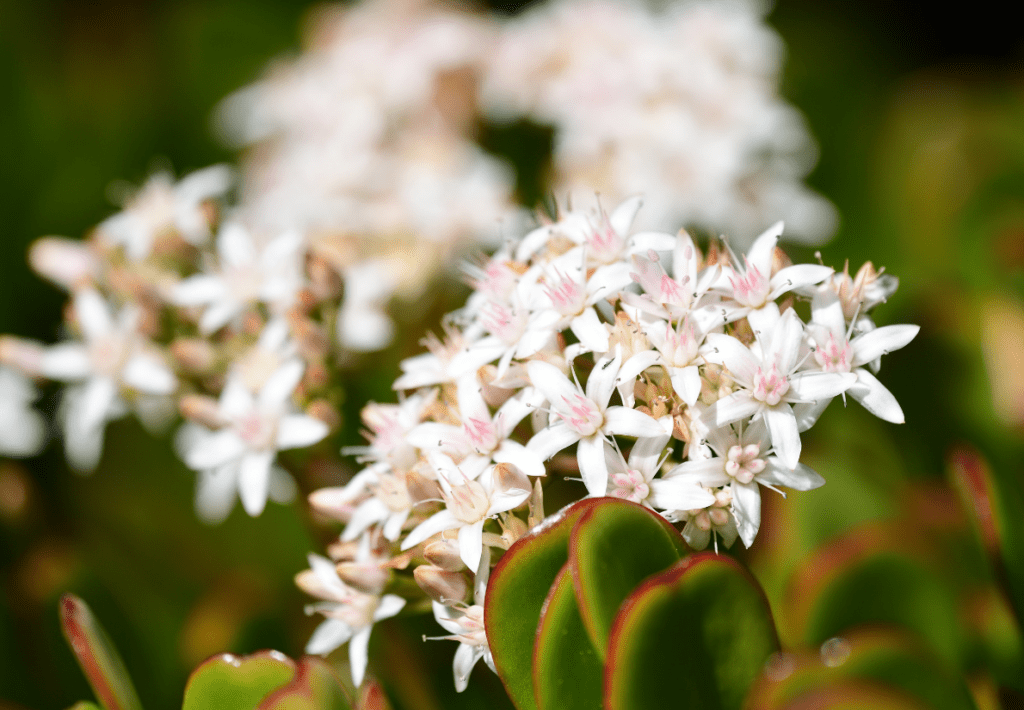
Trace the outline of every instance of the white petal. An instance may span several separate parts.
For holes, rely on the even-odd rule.
[[[395,329],[393,321],[383,310],[370,304],[352,304],[347,300],[343,305],[337,320],[336,333],[339,344],[346,349],[359,352],[371,352],[382,349],[393,340]]]
[[[388,517],[383,526],[383,534],[386,539],[392,542],[397,541],[410,514],[411,510],[392,512]]]
[[[289,415],[282,418],[278,425],[276,440],[276,445],[279,450],[307,447],[320,441],[329,434],[329,427],[319,419],[305,415]]]
[[[543,457],[537,451],[530,449],[523,445],[511,440],[505,440],[492,455],[494,461],[498,463],[509,463],[515,465],[526,475],[532,477],[538,477],[546,475]]]
[[[780,460],[786,467],[793,469],[797,466],[801,450],[801,441],[795,415],[788,404],[782,403],[774,407],[769,407],[764,410],[764,416],[770,432],[773,447]]]
[[[463,561],[470,570],[474,570],[478,568],[482,552],[482,531],[484,520],[483,518],[475,523],[465,525],[459,530],[458,535],[459,554]]]
[[[268,377],[259,394],[259,400],[262,405],[269,407],[279,406],[289,400],[302,377],[304,366],[302,361],[296,358],[286,362]]]
[[[824,398],[813,402],[805,403],[796,403],[792,405],[797,420],[799,432],[803,432],[808,430],[815,424],[832,400],[831,398]]]
[[[788,377],[790,387],[785,397],[786,401],[801,402],[814,402],[822,400],[829,400],[852,387],[857,380],[856,374],[848,373],[800,372]]]
[[[406,550],[418,544],[439,532],[460,527],[464,524],[453,515],[450,510],[445,509],[435,514],[414,528],[405,539],[402,544],[401,549]]]
[[[374,622],[395,616],[403,609],[407,601],[403,598],[393,594],[387,594],[382,597],[373,617]]]
[[[246,229],[237,223],[228,223],[221,227],[217,242],[218,253],[225,265],[236,267],[244,266],[253,262],[256,257],[255,246],[251,237]]]
[[[650,482],[651,494],[650,501],[655,508],[666,510],[683,510],[698,509],[713,505],[716,497],[702,487],[678,477],[663,479],[656,479]]]
[[[732,485],[733,499],[732,508],[736,522],[737,530],[744,546],[748,548],[752,545],[760,526],[761,512],[761,501],[759,487],[756,483],[744,484],[735,483]]]
[[[613,406],[606,409],[602,431],[607,434],[614,434],[638,437],[657,437],[665,434],[665,428],[662,423],[650,416],[640,411],[620,406]]]
[[[854,338],[851,342],[854,352],[853,366],[857,367],[873,361],[883,355],[906,346],[918,334],[920,327],[916,325],[892,325],[881,327]]]
[[[731,336],[722,334],[710,333],[706,339],[706,346],[701,349],[701,353],[708,362],[716,364],[724,364],[729,370],[735,379],[746,386],[751,386],[756,372],[760,364],[748,348],[742,342]]]
[[[857,378],[856,383],[848,390],[849,394],[870,412],[883,420],[898,424],[904,423],[905,419],[903,412],[897,400],[887,388],[876,378],[864,368],[859,368],[855,371]]]
[[[794,309],[788,309],[782,316],[772,332],[769,351],[774,357],[779,370],[785,373],[791,372],[795,366],[803,343],[804,327]]]
[[[364,678],[368,662],[368,647],[372,626],[367,626],[354,634],[349,643],[348,650],[350,667],[354,686],[358,689]]]
[[[606,495],[608,482],[608,470],[604,452],[604,440],[599,436],[581,438],[577,451],[578,462],[581,474],[590,496],[598,497]]]
[[[812,300],[812,323],[823,327],[836,338],[845,338],[846,332],[846,323],[841,301],[836,293],[830,289],[817,290]]]
[[[226,284],[219,276],[204,274],[198,274],[185,279],[176,284],[170,293],[170,300],[174,303],[181,306],[197,306],[211,303],[222,299],[226,292]]]
[[[526,364],[529,377],[531,382],[544,396],[552,404],[559,405],[578,394],[582,394],[578,387],[567,378],[560,369],[548,363],[539,361],[531,361]]]
[[[617,355],[613,358],[603,358],[596,360],[594,368],[590,372],[586,387],[586,396],[602,410],[606,408],[614,390],[621,362],[621,357]]]
[[[606,353],[609,348],[609,333],[605,325],[600,322],[596,312],[593,308],[587,308],[570,322],[570,328],[587,351],[599,353]]]
[[[649,480],[656,472],[670,438],[669,434],[661,436],[638,438],[629,454],[628,462],[629,468],[639,471]]]
[[[289,504],[295,501],[298,489],[294,479],[286,470],[279,466],[275,465],[271,469],[268,491],[268,497],[270,500],[280,504]]]
[[[799,491],[806,491],[818,488],[825,484],[825,479],[812,469],[804,464],[798,464],[796,468],[791,470],[777,461],[776,457],[769,457],[766,461],[766,469],[761,473],[757,475],[755,480],[760,483],[765,483],[777,486],[782,486]]]
[[[225,299],[214,303],[204,312],[199,322],[199,329],[202,334],[207,335],[214,333],[227,324],[237,315],[241,312],[244,306],[240,303],[232,299]]]
[[[775,298],[783,293],[790,292],[806,286],[820,283],[833,274],[834,270],[830,267],[814,264],[797,264],[782,269],[773,276],[770,281],[770,300]]]
[[[198,517],[207,524],[218,524],[228,517],[235,504],[237,487],[237,466],[224,466],[217,468],[200,471],[197,480],[195,498],[195,507]]]
[[[543,428],[527,442],[527,448],[535,452],[544,460],[551,458],[554,454],[580,440],[580,434],[561,422]]]
[[[377,498],[371,497],[358,505],[352,513],[341,537],[342,541],[356,540],[369,526],[383,521],[389,516],[391,512],[387,505]]]
[[[701,416],[701,420],[713,427],[721,427],[734,422],[751,417],[762,408],[762,403],[754,399],[748,391],[741,390],[716,401]]]
[[[628,232],[637,214],[643,203],[642,197],[638,196],[633,196],[619,203],[609,216],[609,223],[618,235],[625,236]]]
[[[750,265],[756,267],[766,277],[770,276],[775,246],[784,229],[784,223],[780,221],[772,225],[756,239],[747,252],[747,259]]]
[[[655,364],[660,359],[660,354],[655,350],[647,350],[635,354],[624,362],[618,373],[617,380],[617,384],[628,384],[631,389],[633,383],[638,376],[647,369]]]
[[[239,494],[243,507],[249,515],[254,517],[261,514],[266,504],[271,466],[274,458],[274,452],[247,453],[241,458],[239,473]]]
[[[125,384],[139,392],[158,395],[168,395],[174,392],[177,386],[177,381],[173,373],[158,357],[147,354],[138,354],[128,360],[121,374],[121,379]]]
[[[665,480],[679,478],[689,484],[699,484],[710,487],[718,487],[726,484],[732,479],[725,473],[723,459],[719,457],[695,461],[684,462],[675,467],[665,475]]]
[[[695,364],[684,368],[671,368],[671,380],[674,390],[687,405],[693,405],[699,397],[701,389],[701,380],[698,367]]]
[[[40,373],[51,379],[62,381],[73,381],[87,378],[92,370],[92,366],[87,349],[81,343],[63,343],[46,348],[42,356],[40,367]]]
[[[247,447],[233,430],[222,430],[221,431],[202,437],[192,448],[188,450],[184,458],[186,465],[195,470],[200,470],[216,468],[242,456]]]
[[[660,232],[643,232],[633,235],[630,239],[630,244],[629,253],[646,254],[649,250],[653,250],[657,252],[672,251],[675,247],[677,242],[677,238],[671,234]]]
[[[76,424],[86,429],[98,427],[106,421],[114,403],[116,392],[116,384],[108,377],[94,377],[86,382],[76,414],[80,421]]]
[[[352,631],[348,624],[338,619],[328,618],[317,627],[306,646],[305,653],[312,655],[326,655],[339,647],[350,639],[352,635]]]
[[[456,651],[453,663],[453,667],[456,691],[463,692],[468,685],[469,677],[472,670],[476,663],[482,656],[483,652],[482,648],[465,643],[461,643]]]
[[[106,337],[113,328],[113,321],[109,306],[100,294],[91,288],[87,288],[79,291],[74,298],[74,309],[77,320],[87,340],[97,340]]]

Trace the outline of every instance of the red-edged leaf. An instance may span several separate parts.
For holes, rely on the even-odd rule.
[[[123,663],[111,641],[84,601],[72,594],[64,594],[60,601],[60,615],[63,632],[100,704],[107,710],[141,710],[141,704]]]
[[[273,691],[260,702],[257,710],[350,710],[352,705],[345,692],[341,682],[332,668],[321,657],[305,656],[298,661],[294,676],[290,683]]]
[[[572,527],[581,515],[596,503],[596,499],[584,499],[551,516],[536,529],[516,542],[502,557],[491,573],[485,597],[485,627],[496,668],[510,698],[519,710],[537,710],[531,670],[534,642],[543,604],[554,580],[568,559],[568,542]]]
[[[296,674],[296,662],[276,651],[262,651],[239,658],[231,654],[216,655],[201,664],[192,673],[186,685],[182,710],[252,710],[274,691],[290,683]]]
[[[574,526],[570,540],[569,565],[583,623],[602,660],[604,659],[611,626],[622,602],[644,579],[675,564],[687,550],[683,537],[663,518],[652,511],[637,504],[613,498],[603,498],[589,508]]]
[[[392,710],[392,707],[381,685],[373,678],[364,681],[357,706],[357,710]]]
[[[772,615],[760,586],[749,573],[728,557],[701,552],[646,580],[626,599],[612,627],[605,670],[605,707],[610,710],[676,707],[709,710],[739,710],[749,686],[760,673],[767,658],[779,648]]]
[[[559,573],[545,601],[535,641],[533,665],[534,692],[540,710],[602,710],[603,664],[592,644],[580,616],[568,562]]]

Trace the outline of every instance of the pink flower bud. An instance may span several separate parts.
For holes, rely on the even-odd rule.
[[[464,601],[468,597],[469,586],[464,575],[458,572],[448,571],[432,565],[421,565],[414,570],[414,577],[416,582],[430,598],[443,604],[450,605],[454,602]]]
[[[458,546],[450,540],[441,539],[428,543],[424,549],[424,557],[431,563],[437,567],[450,572],[456,572],[466,568],[459,553]]]

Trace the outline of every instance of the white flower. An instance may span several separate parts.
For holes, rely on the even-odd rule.
[[[113,243],[123,247],[130,260],[137,261],[144,259],[149,255],[154,241],[166,232],[175,232],[187,242],[199,245],[210,237],[209,217],[203,212],[203,202],[221,195],[230,187],[232,173],[227,165],[214,165],[190,174],[175,184],[171,175],[165,172],[156,173],[125,203],[123,211],[109,218],[99,225],[100,235]]]
[[[374,623],[395,616],[404,608],[406,600],[392,593],[381,596],[361,592],[347,585],[340,579],[333,563],[325,558],[310,553],[309,560],[312,574],[300,575],[297,581],[304,591],[326,600],[307,606],[307,613],[320,613],[327,617],[317,628],[307,644],[305,652],[314,655],[326,655],[345,643],[349,644],[349,661],[354,685],[358,688],[364,678],[368,660],[368,642]]]
[[[340,344],[350,350],[363,352],[378,350],[389,344],[393,338],[394,326],[384,309],[394,292],[397,284],[392,273],[394,266],[382,259],[372,259],[355,264],[344,271],[345,296],[337,318],[337,337]]]
[[[462,607],[449,607],[434,601],[432,605],[435,618],[444,629],[449,632],[450,636],[433,637],[433,640],[450,640],[459,641],[459,646],[455,654],[453,665],[456,692],[463,692],[467,686],[470,674],[478,661],[483,659],[489,668],[497,673],[487,639],[484,623],[484,614],[485,592],[490,569],[489,552],[484,552],[475,578],[474,591],[474,605]]]
[[[818,368],[824,372],[851,373],[856,374],[856,382],[846,391],[875,416],[893,423],[904,423],[903,413],[894,396],[865,366],[877,361],[882,355],[905,346],[916,336],[920,329],[917,325],[892,325],[874,329],[851,338],[853,326],[847,328],[842,301],[833,291],[821,290],[812,301],[812,320],[808,327],[808,331],[815,344],[813,359]]]
[[[177,387],[176,378],[154,349],[139,333],[137,327],[139,313],[134,307],[126,307],[115,315],[105,300],[95,290],[86,288],[76,293],[73,302],[74,315],[84,338],[83,342],[71,342],[50,346],[42,356],[39,373],[51,379],[77,384],[67,389],[62,410],[68,459],[78,470],[90,470],[95,467],[102,449],[103,430],[107,421],[124,415],[125,406],[119,395],[124,391],[146,395],[171,395]]]
[[[269,377],[260,391],[255,395],[236,377],[230,377],[223,390],[219,402],[219,414],[225,426],[197,442],[185,452],[185,463],[196,471],[210,471],[229,466],[236,472],[239,496],[246,512],[253,516],[259,515],[265,506],[271,481],[272,466],[279,450],[307,447],[323,439],[328,433],[328,425],[307,415],[291,413],[289,406],[292,394],[302,375],[303,365],[297,359],[286,363]]]
[[[244,227],[236,223],[229,223],[222,227],[217,239],[217,252],[220,260],[219,270],[190,277],[176,284],[171,290],[170,301],[183,306],[207,306],[199,322],[201,333],[211,334],[227,324],[248,306],[260,302],[267,304],[276,312],[281,312],[292,304],[302,282],[300,263],[304,241],[295,232],[286,232],[261,247]]]
[[[666,454],[665,448],[670,438],[666,436],[639,438],[631,449],[628,460],[624,460],[621,454],[606,443],[605,448],[609,474],[608,495],[640,504],[651,509],[672,511],[706,507],[714,503],[714,496],[695,482],[679,478],[655,478]]]
[[[0,366],[0,455],[15,457],[28,457],[37,454],[44,444],[46,431],[45,424],[40,414],[30,406],[37,396],[34,385],[26,378],[16,371],[5,366]]]
[[[482,536],[484,523],[493,516],[517,507],[529,497],[531,491],[529,480],[520,472],[504,464],[499,464],[487,470],[476,481],[467,477],[444,454],[431,454],[430,460],[438,475],[446,508],[435,514],[412,530],[403,542],[400,549],[406,550],[442,531],[457,530],[460,557],[469,568],[475,570],[479,566],[483,548]]]
[[[786,467],[793,469],[797,466],[801,449],[798,423],[791,404],[816,402],[830,399],[851,387],[858,378],[850,373],[797,372],[804,333],[803,325],[791,308],[779,317],[777,307],[770,303],[765,307],[764,330],[758,332],[758,339],[751,350],[733,336],[712,333],[707,336],[707,346],[704,356],[708,362],[725,365],[740,389],[716,402],[706,410],[702,418],[711,426],[720,427],[741,420],[759,416],[765,419],[774,449]],[[777,319],[773,324],[767,314],[773,313]]]
[[[666,480],[677,480],[714,488],[728,485],[731,489],[731,508],[739,535],[746,547],[751,546],[759,528],[761,517],[759,484],[770,487],[782,486],[801,491],[813,490],[826,483],[822,477],[804,464],[798,464],[793,470],[771,454],[767,427],[761,419],[747,426],[736,425],[719,428],[708,433],[707,442],[717,456],[709,459],[683,462],[666,475]]]
[[[581,473],[589,494],[593,496],[605,496],[608,483],[608,470],[604,452],[604,438],[615,434],[638,437],[656,437],[666,434],[663,425],[645,413],[622,406],[608,406],[620,370],[621,356],[617,355],[614,359],[603,358],[596,363],[588,378],[585,395],[578,385],[573,383],[556,367],[545,362],[531,361],[526,365],[531,381],[552,406],[552,419],[557,418],[555,422],[532,437],[527,446],[546,460],[562,449],[578,442],[577,455]]]

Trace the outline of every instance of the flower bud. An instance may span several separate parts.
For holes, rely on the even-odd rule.
[[[712,524],[718,527],[726,525],[729,519],[729,514],[727,510],[723,508],[715,507],[708,510],[707,514]]]
[[[327,549],[328,554],[331,559],[339,562],[341,561],[354,560],[357,556],[359,545],[359,540],[347,541],[336,540],[329,545]]]
[[[296,574],[294,580],[297,587],[307,594],[323,599],[332,597],[331,593],[312,569],[305,569]]]
[[[425,547],[423,552],[424,556],[432,565],[449,572],[458,572],[465,568],[465,566],[459,554],[458,545],[450,540],[442,539],[428,543]]]
[[[43,361],[45,353],[45,347],[36,342],[12,336],[5,335],[0,337],[0,363],[10,366],[31,377],[37,377],[43,375]]]
[[[437,500],[441,498],[441,492],[437,483],[414,471],[410,471],[406,476],[406,485],[410,499],[415,503],[431,500]]]
[[[506,550],[528,531],[527,524],[519,518],[509,512],[500,516],[499,521],[502,528],[501,543],[501,547]]]
[[[477,372],[477,376],[482,386],[481,391],[481,395],[488,406],[494,409],[499,409],[517,390],[496,386],[492,384],[497,377],[497,368],[492,364],[481,367]]]
[[[216,364],[217,358],[216,348],[207,340],[199,338],[180,338],[173,341],[169,346],[170,352],[181,369],[190,374],[203,374],[212,370]]]
[[[30,247],[28,258],[31,267],[40,275],[70,291],[92,282],[99,272],[99,261],[86,242],[59,237],[43,237],[35,241]]]
[[[218,402],[210,396],[190,394],[182,396],[179,402],[179,410],[183,418],[202,424],[210,428],[218,428],[224,426],[225,422],[221,416]]]
[[[462,602],[468,597],[469,586],[464,575],[458,572],[448,571],[432,565],[421,565],[414,570],[414,578],[416,582],[430,598],[443,604],[450,605],[455,602]]]
[[[496,489],[506,494],[529,493],[532,489],[529,479],[518,467],[513,464],[507,463],[497,463],[493,469],[493,481]]]
[[[378,594],[383,590],[390,578],[390,570],[377,564],[350,562],[340,562],[336,568],[339,576],[343,581],[360,590],[372,594]]]

